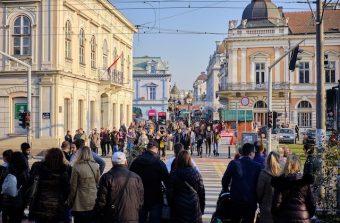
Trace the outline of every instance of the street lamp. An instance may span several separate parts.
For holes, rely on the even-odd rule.
[[[190,107],[192,104],[193,98],[190,92],[189,92],[186,98],[186,102],[188,106],[188,113],[189,111],[188,116],[188,126],[190,126],[191,113],[190,112]]]

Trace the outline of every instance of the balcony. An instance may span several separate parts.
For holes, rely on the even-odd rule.
[[[124,73],[120,71],[114,70],[108,70],[103,68],[99,68],[98,71],[99,74],[98,75],[99,80],[103,83],[101,84],[109,84],[115,86],[122,86],[124,83]]]
[[[219,91],[222,92],[227,92],[232,91],[230,92],[241,91],[245,91],[250,92],[254,91],[259,92],[267,91],[268,87],[268,83],[267,82],[261,83],[257,83],[253,82],[249,83],[250,82],[244,83],[239,83],[241,82],[237,83],[225,83],[220,85],[219,87]],[[277,82],[278,83],[273,83],[272,88],[274,90],[289,90],[291,89],[291,85],[289,83]]]

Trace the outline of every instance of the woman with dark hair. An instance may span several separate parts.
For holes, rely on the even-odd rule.
[[[9,222],[10,223],[20,223],[21,221],[25,205],[24,204],[24,193],[26,189],[29,176],[27,161],[24,155],[20,152],[13,152],[9,161],[7,174],[11,174],[15,176],[17,181],[17,192],[18,192],[17,196],[13,197],[9,195],[4,194],[2,202],[3,207],[2,222],[5,223]]]
[[[38,182],[37,191],[29,208],[30,210],[30,219],[36,222],[56,223],[65,220],[66,212],[68,211],[65,205],[69,194],[70,187],[69,174],[68,170],[69,166],[62,152],[59,148],[53,148],[48,150],[44,161],[34,163],[31,170],[30,185],[32,185],[36,179]]]
[[[171,208],[171,222],[182,223],[202,223],[202,216],[204,212],[205,204],[205,191],[202,178],[200,173],[193,167],[191,159],[190,152],[186,150],[182,150],[177,156],[175,166],[175,170],[171,173],[167,189],[168,189],[169,201]]]

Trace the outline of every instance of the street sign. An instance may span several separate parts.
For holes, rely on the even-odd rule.
[[[42,119],[50,119],[50,112],[45,112],[43,113],[42,114]]]
[[[216,120],[220,120],[219,112],[213,112],[213,120],[215,121]]]
[[[249,98],[247,96],[243,96],[245,97],[242,97],[241,101],[241,105],[246,106],[248,106],[250,102]]]

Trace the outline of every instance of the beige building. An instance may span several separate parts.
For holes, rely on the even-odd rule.
[[[76,129],[83,128],[87,134],[93,128],[105,127],[110,128],[130,123],[132,118],[133,83],[132,78],[132,59],[133,35],[136,31],[134,25],[107,0],[69,0],[65,1],[51,0],[32,1],[28,0],[17,1],[3,0],[0,3],[0,18],[1,32],[0,50],[18,58],[32,65],[32,102],[31,123],[33,135],[32,142],[34,148],[46,148],[52,146],[58,146],[63,140],[68,129],[74,134]],[[12,61],[8,60],[4,57],[0,57],[0,148],[18,148],[19,144],[25,140],[25,130],[19,127],[18,112],[26,110],[27,106],[27,73],[24,68]]]
[[[196,79],[193,84],[193,103],[196,105],[204,105],[205,103],[206,94],[207,90],[207,85],[206,80],[207,82],[207,76],[205,72],[201,72],[199,76]]]
[[[273,91],[273,111],[280,113],[279,122],[292,125],[298,125],[302,131],[316,126],[316,72],[315,23],[311,12],[284,12],[270,0],[252,0],[244,10],[241,22],[233,21],[229,22],[228,36],[220,46],[220,53],[226,55],[221,68],[219,90],[219,101],[225,105],[227,109],[235,109],[236,103],[243,109],[252,111],[254,122],[261,126],[266,125],[267,96],[268,66],[281,56],[288,49],[304,39],[306,40],[299,46],[304,50],[298,66],[293,73],[288,69],[289,61],[288,56],[272,69]],[[324,18],[325,42],[325,52],[328,56],[328,65],[325,70],[326,88],[330,89],[337,84],[339,78],[340,62],[340,10],[325,10]],[[240,106],[241,98],[247,96],[251,102],[246,106]]]

